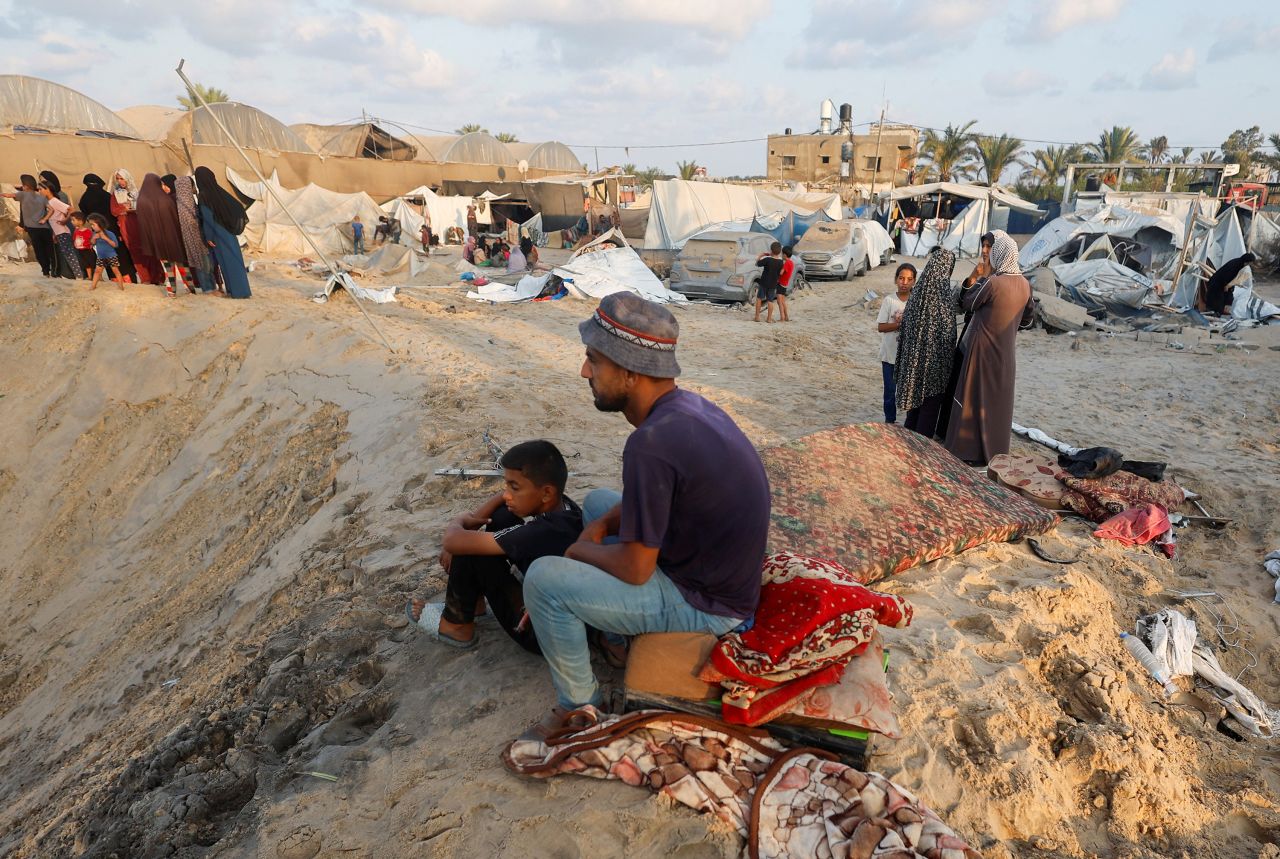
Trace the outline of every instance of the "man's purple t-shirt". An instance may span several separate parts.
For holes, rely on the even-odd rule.
[[[717,615],[746,619],[758,607],[771,504],[768,480],[758,453],[732,419],[716,405],[693,393],[678,389],[657,400],[646,418],[629,437],[623,452],[623,493],[619,539],[659,549],[658,565],[694,608]]]

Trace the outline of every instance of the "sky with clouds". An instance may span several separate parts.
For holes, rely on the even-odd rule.
[[[1218,146],[1233,129],[1260,124],[1264,132],[1280,131],[1276,57],[1280,54],[1280,0],[1233,3],[1221,8],[1192,0],[617,0],[368,0],[356,9],[326,0],[115,0],[63,0],[39,5],[0,0],[0,73],[28,74],[71,86],[115,109],[138,104],[173,104],[182,87],[173,70],[181,57],[192,80],[221,88],[285,122],[338,123],[366,113],[417,128],[448,131],[470,121],[529,140],[557,139],[572,145],[586,163],[673,167],[677,160],[695,159],[716,175],[763,173],[766,134],[815,129],[821,99],[852,103],[855,124],[875,119],[884,99],[890,120],[935,127],[976,119],[982,132],[1053,142],[1088,141],[1113,124],[1132,126],[1144,139],[1164,134],[1173,146]],[[644,148],[736,140],[748,142],[687,148]]]

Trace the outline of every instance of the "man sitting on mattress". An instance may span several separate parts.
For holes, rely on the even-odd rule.
[[[588,626],[600,631],[618,647],[623,637],[653,632],[707,632],[721,636],[752,618],[759,600],[772,497],[763,465],[753,445],[726,413],[703,397],[676,387],[678,322],[666,308],[627,292],[607,296],[593,315],[578,326],[587,353],[580,375],[588,381],[597,410],[621,413],[634,428],[623,449],[622,493],[601,489],[587,494],[583,507],[585,530],[563,557],[543,557],[529,566],[524,585],[525,602],[538,640],[550,668],[558,706],[543,726],[554,729],[566,710],[602,701],[588,653]]]

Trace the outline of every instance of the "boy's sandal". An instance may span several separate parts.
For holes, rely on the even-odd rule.
[[[424,606],[420,615],[416,620],[413,616],[413,603],[410,599],[405,605],[406,616],[411,623],[433,640],[447,646],[463,650],[472,649],[477,645],[479,636],[478,630],[469,641],[455,639],[439,632],[439,625],[445,607],[443,603],[429,603]]]

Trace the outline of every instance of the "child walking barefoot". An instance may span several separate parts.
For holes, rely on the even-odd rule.
[[[90,290],[95,290],[105,269],[109,277],[117,283],[120,290],[124,291],[124,283],[120,269],[117,249],[120,243],[114,233],[108,230],[105,218],[96,212],[88,217],[88,222],[93,233],[93,244],[97,263],[94,269]]]

